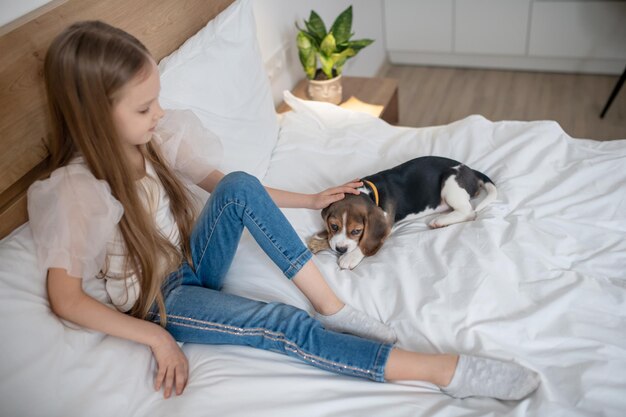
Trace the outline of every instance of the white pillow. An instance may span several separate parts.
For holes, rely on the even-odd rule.
[[[256,37],[256,25],[250,0],[237,0],[188,40],[178,49],[159,63],[161,78],[161,103],[164,108],[190,109],[199,117],[205,127],[218,135],[224,145],[224,159],[220,169],[226,173],[237,170],[243,170],[261,179],[267,171],[272,151],[278,138],[278,120],[274,108],[270,85],[261,57]]]

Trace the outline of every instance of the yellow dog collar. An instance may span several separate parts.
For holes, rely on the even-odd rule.
[[[367,183],[373,191],[375,199],[375,203],[378,207],[379,205],[379,196],[377,188],[372,182],[367,180],[363,180],[363,182]]]

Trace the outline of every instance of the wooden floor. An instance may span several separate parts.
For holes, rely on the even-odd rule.
[[[600,119],[599,115],[619,76],[566,74],[556,73],[452,68],[391,65],[382,70],[380,76],[394,78],[399,81],[399,125],[419,127],[445,124],[473,114],[480,114],[493,121],[506,120],[556,120],[571,137],[601,140],[616,139],[626,139],[626,84],[613,102],[604,119]]]

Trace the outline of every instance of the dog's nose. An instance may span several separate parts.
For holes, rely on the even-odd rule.
[[[336,251],[342,254],[346,253],[347,249],[347,247],[337,246],[336,247]]]

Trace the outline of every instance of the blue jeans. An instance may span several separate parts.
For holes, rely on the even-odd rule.
[[[371,379],[384,382],[384,368],[392,346],[350,335],[326,330],[319,322],[300,309],[281,303],[264,303],[220,292],[226,274],[236,251],[244,226],[248,229],[256,241],[288,279],[292,278],[312,256],[264,188],[256,178],[241,172],[227,174],[214,190],[198,219],[191,235],[191,250],[194,269],[184,262],[176,272],[169,275],[164,286],[164,292],[167,317],[167,329],[177,341],[195,343],[244,345],[286,354],[323,369],[343,374]],[[153,309],[149,319],[159,322],[158,312]]]

